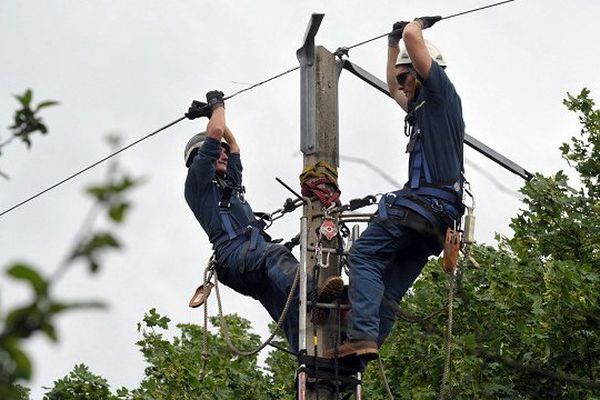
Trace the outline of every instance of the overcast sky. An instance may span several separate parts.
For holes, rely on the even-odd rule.
[[[50,135],[34,137],[30,152],[18,141],[3,149],[0,168],[12,178],[0,181],[0,211],[5,209],[108,154],[105,136],[116,131],[130,142],[183,115],[192,99],[203,99],[207,90],[219,89],[229,94],[283,71],[298,64],[294,53],[301,43],[312,11],[326,13],[315,42],[333,51],[389,31],[393,22],[425,15],[448,15],[489,4],[480,0],[444,1],[249,1],[4,1],[0,9],[0,137],[6,139],[17,102],[11,95],[34,89],[34,102],[53,98],[62,104],[42,112]],[[189,137],[204,128],[205,121],[185,121],[125,152],[120,159],[123,167],[134,176],[145,176],[146,183],[132,193],[133,208],[125,226],[117,232],[126,250],[104,258],[104,269],[95,277],[90,277],[83,265],[76,265],[56,287],[56,294],[65,299],[102,299],[111,306],[107,311],[77,312],[59,318],[59,345],[38,336],[27,345],[34,362],[33,398],[40,398],[45,387],[83,361],[114,386],[136,387],[143,374],[144,363],[136,345],[136,324],[152,306],[176,322],[201,322],[201,311],[187,309],[187,302],[199,281],[211,247],[183,199],[183,148]],[[557,147],[579,132],[577,118],[561,104],[566,92],[577,93],[585,86],[599,99],[597,38],[600,3],[593,1],[526,0],[437,23],[424,35],[440,48],[448,62],[447,72],[460,94],[468,133],[531,171],[549,174],[567,167]],[[297,71],[231,99],[226,105],[228,122],[241,144],[248,198],[255,210],[273,211],[289,194],[273,180],[276,175],[297,188],[302,159],[299,155],[299,75]],[[14,261],[27,261],[50,274],[64,256],[91,202],[82,193],[83,186],[102,180],[105,164],[0,218],[0,266],[3,270]],[[339,84],[340,154],[369,160],[402,183],[406,178],[405,138],[402,132],[404,115],[394,102],[345,72]],[[469,149],[465,149],[467,174],[477,199],[477,241],[494,245],[494,233],[510,235],[508,224],[521,205],[516,194],[523,180]],[[372,169],[347,161],[339,169],[343,200],[396,189]],[[385,78],[386,40],[381,39],[350,51],[350,59],[380,78]],[[258,304],[228,290],[223,308],[252,320],[257,333],[266,335],[268,317]],[[29,298],[28,290],[1,278],[0,303],[4,310]],[[288,238],[298,231],[299,213],[280,220],[270,233]]]

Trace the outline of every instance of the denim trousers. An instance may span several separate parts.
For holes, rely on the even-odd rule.
[[[403,218],[407,217],[407,213],[396,216],[391,216],[385,219],[375,218],[351,248],[349,256],[349,297],[351,308],[348,319],[347,338],[351,340],[365,340],[376,341],[380,346],[390,333],[396,318],[395,311],[401,299],[417,278],[428,259],[435,251],[425,236],[403,225]]]
[[[235,291],[258,300],[264,307],[274,321],[278,321],[288,298],[299,264],[291,252],[285,246],[260,241],[255,249],[249,249],[251,241],[245,240],[228,253],[217,267],[218,280]],[[293,351],[298,352],[298,310],[299,304],[298,289],[293,296],[285,320],[281,323]]]

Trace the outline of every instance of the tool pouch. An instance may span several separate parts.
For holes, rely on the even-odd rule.
[[[443,263],[443,267],[444,271],[448,273],[452,273],[456,270],[461,239],[460,232],[449,227],[446,232],[444,248]]]

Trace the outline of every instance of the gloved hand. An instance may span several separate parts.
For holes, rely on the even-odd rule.
[[[441,20],[443,18],[440,16],[429,16],[427,17],[420,17],[415,19],[414,21],[418,21],[421,25],[422,29],[426,29],[432,26],[437,22]]]
[[[399,21],[395,23],[394,23],[392,28],[392,32],[388,34],[388,44],[390,47],[394,47],[398,45],[398,43],[402,38],[403,31],[405,27],[409,22],[407,21]]]
[[[217,108],[220,107],[224,107],[224,93],[220,91],[215,90],[207,92],[206,96],[208,105],[213,111]]]
[[[202,102],[194,100],[188,110],[188,111],[185,115],[188,119],[192,120],[197,118],[204,117],[210,118],[212,115],[212,110],[207,103]]]

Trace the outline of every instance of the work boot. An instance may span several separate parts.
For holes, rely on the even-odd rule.
[[[344,287],[344,283],[341,277],[337,276],[333,276],[326,279],[319,287],[315,295],[316,295],[315,301],[318,303],[331,303],[335,300],[342,294]],[[316,325],[320,325],[326,322],[329,316],[330,310],[325,308],[313,307],[311,314],[311,322]]]
[[[366,361],[377,359],[379,357],[377,344],[375,341],[361,340],[351,340],[345,342],[338,348],[337,353],[338,358],[344,358],[354,356],[358,356],[361,360]],[[323,356],[326,358],[334,358],[335,354],[335,349],[332,348],[325,351]]]

